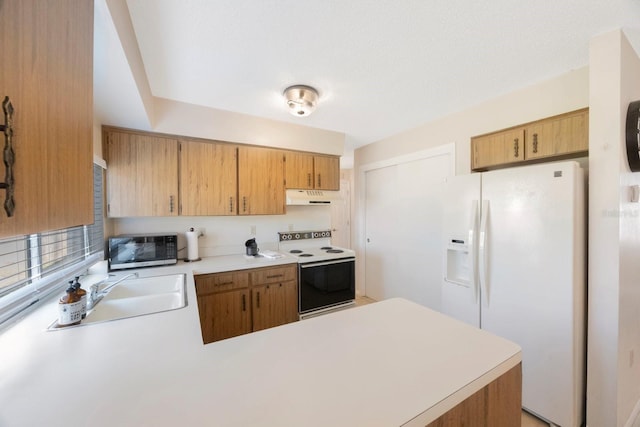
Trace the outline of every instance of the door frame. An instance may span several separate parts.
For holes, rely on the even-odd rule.
[[[456,176],[456,156],[455,143],[449,143],[435,147],[407,154],[365,164],[360,167],[358,172],[357,181],[359,189],[356,194],[358,210],[357,214],[358,232],[355,241],[355,250],[360,255],[356,264],[356,295],[366,295],[366,282],[365,278],[366,266],[366,173],[373,170],[387,167],[400,165],[404,163],[447,155],[449,156],[451,175]]]

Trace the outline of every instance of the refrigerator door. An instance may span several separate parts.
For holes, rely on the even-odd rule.
[[[480,327],[480,309],[479,302],[480,292],[477,277],[477,241],[480,210],[480,197],[481,173],[461,176],[448,177],[444,192],[445,196],[443,217],[444,239],[444,276],[442,284],[441,309],[443,313],[475,326]]]
[[[575,162],[564,162],[508,169],[486,173],[482,176],[483,220],[486,224],[485,245],[482,251],[486,258],[478,260],[485,270],[481,276],[484,293],[481,300],[481,328],[513,341],[522,347],[523,391],[523,407],[556,424],[564,426],[579,426],[582,421],[582,401],[584,390],[584,217],[583,180],[582,171]]]

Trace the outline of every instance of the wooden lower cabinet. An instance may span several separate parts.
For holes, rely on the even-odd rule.
[[[296,321],[298,316],[297,305],[297,288],[295,280],[287,282],[260,286],[252,288],[252,300],[253,330],[255,331],[269,328]]]
[[[448,427],[467,426],[490,427],[513,427],[521,425],[522,379],[522,367],[520,363],[477,392],[472,395],[434,421],[428,424],[427,427]]]
[[[297,264],[201,275],[195,275],[196,288],[202,335],[204,344],[244,334],[293,322],[298,320]]]
[[[249,291],[245,289],[236,291],[221,292],[201,297],[198,295],[198,302],[203,340],[205,343],[232,337],[244,334],[251,332],[251,317]]]

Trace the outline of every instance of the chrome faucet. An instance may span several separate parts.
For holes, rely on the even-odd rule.
[[[101,290],[99,286],[105,283],[103,282],[96,283],[90,286],[89,297],[87,303],[87,311],[95,307],[109,291],[126,279],[133,277],[137,278],[140,276],[136,271],[125,276],[110,284]]]

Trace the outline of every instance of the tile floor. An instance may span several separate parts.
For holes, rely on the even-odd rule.
[[[549,427],[549,424],[530,414],[522,410],[522,420],[521,427]],[[376,301],[365,296],[357,296],[355,302],[355,306],[365,305]]]

